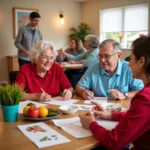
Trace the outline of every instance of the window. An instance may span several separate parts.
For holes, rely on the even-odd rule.
[[[100,11],[100,38],[101,42],[106,39],[113,39],[121,44],[123,48],[131,48],[131,45],[134,40],[139,37],[148,34],[148,5],[138,5],[136,6],[126,7],[109,9],[105,9]]]

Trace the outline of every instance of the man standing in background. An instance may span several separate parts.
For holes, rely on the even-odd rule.
[[[19,66],[23,66],[22,65],[30,63],[29,52],[32,47],[39,41],[42,40],[42,35],[40,31],[37,27],[38,24],[40,20],[41,16],[36,12],[32,12],[30,15],[29,20],[30,18],[30,23],[23,27],[19,29],[19,31],[17,37],[15,41],[15,45],[18,49],[18,58]]]

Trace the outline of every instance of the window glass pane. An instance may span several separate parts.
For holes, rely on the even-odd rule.
[[[122,12],[121,8],[116,8],[118,9],[113,9],[101,10],[100,25],[100,32],[118,32],[122,31]]]
[[[147,30],[146,32],[125,32],[124,34],[123,43],[122,44],[123,48],[131,48],[132,42],[136,39],[140,37],[148,34]]]
[[[148,6],[146,5],[142,5],[140,6],[128,7],[124,9],[124,31],[144,31],[148,30]]]
[[[115,41],[120,43],[120,38],[119,38],[121,34],[119,33],[106,33],[106,39],[111,39],[115,40]]]

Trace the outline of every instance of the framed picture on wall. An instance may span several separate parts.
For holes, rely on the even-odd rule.
[[[14,6],[13,11],[13,35],[14,39],[15,39],[18,33],[19,28],[23,27],[24,26],[29,23],[29,17],[30,13],[34,11],[34,12],[38,12],[38,9],[24,8],[15,8]]]

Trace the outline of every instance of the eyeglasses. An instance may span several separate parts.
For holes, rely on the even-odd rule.
[[[112,57],[110,56],[112,56],[118,53],[119,52],[116,52],[112,54],[103,54],[105,55],[100,54],[97,56],[99,60],[100,59],[105,58],[103,59],[108,60]]]
[[[54,56],[47,56],[43,55],[42,57],[41,55],[42,60],[47,61],[49,60],[52,61],[54,60]]]

